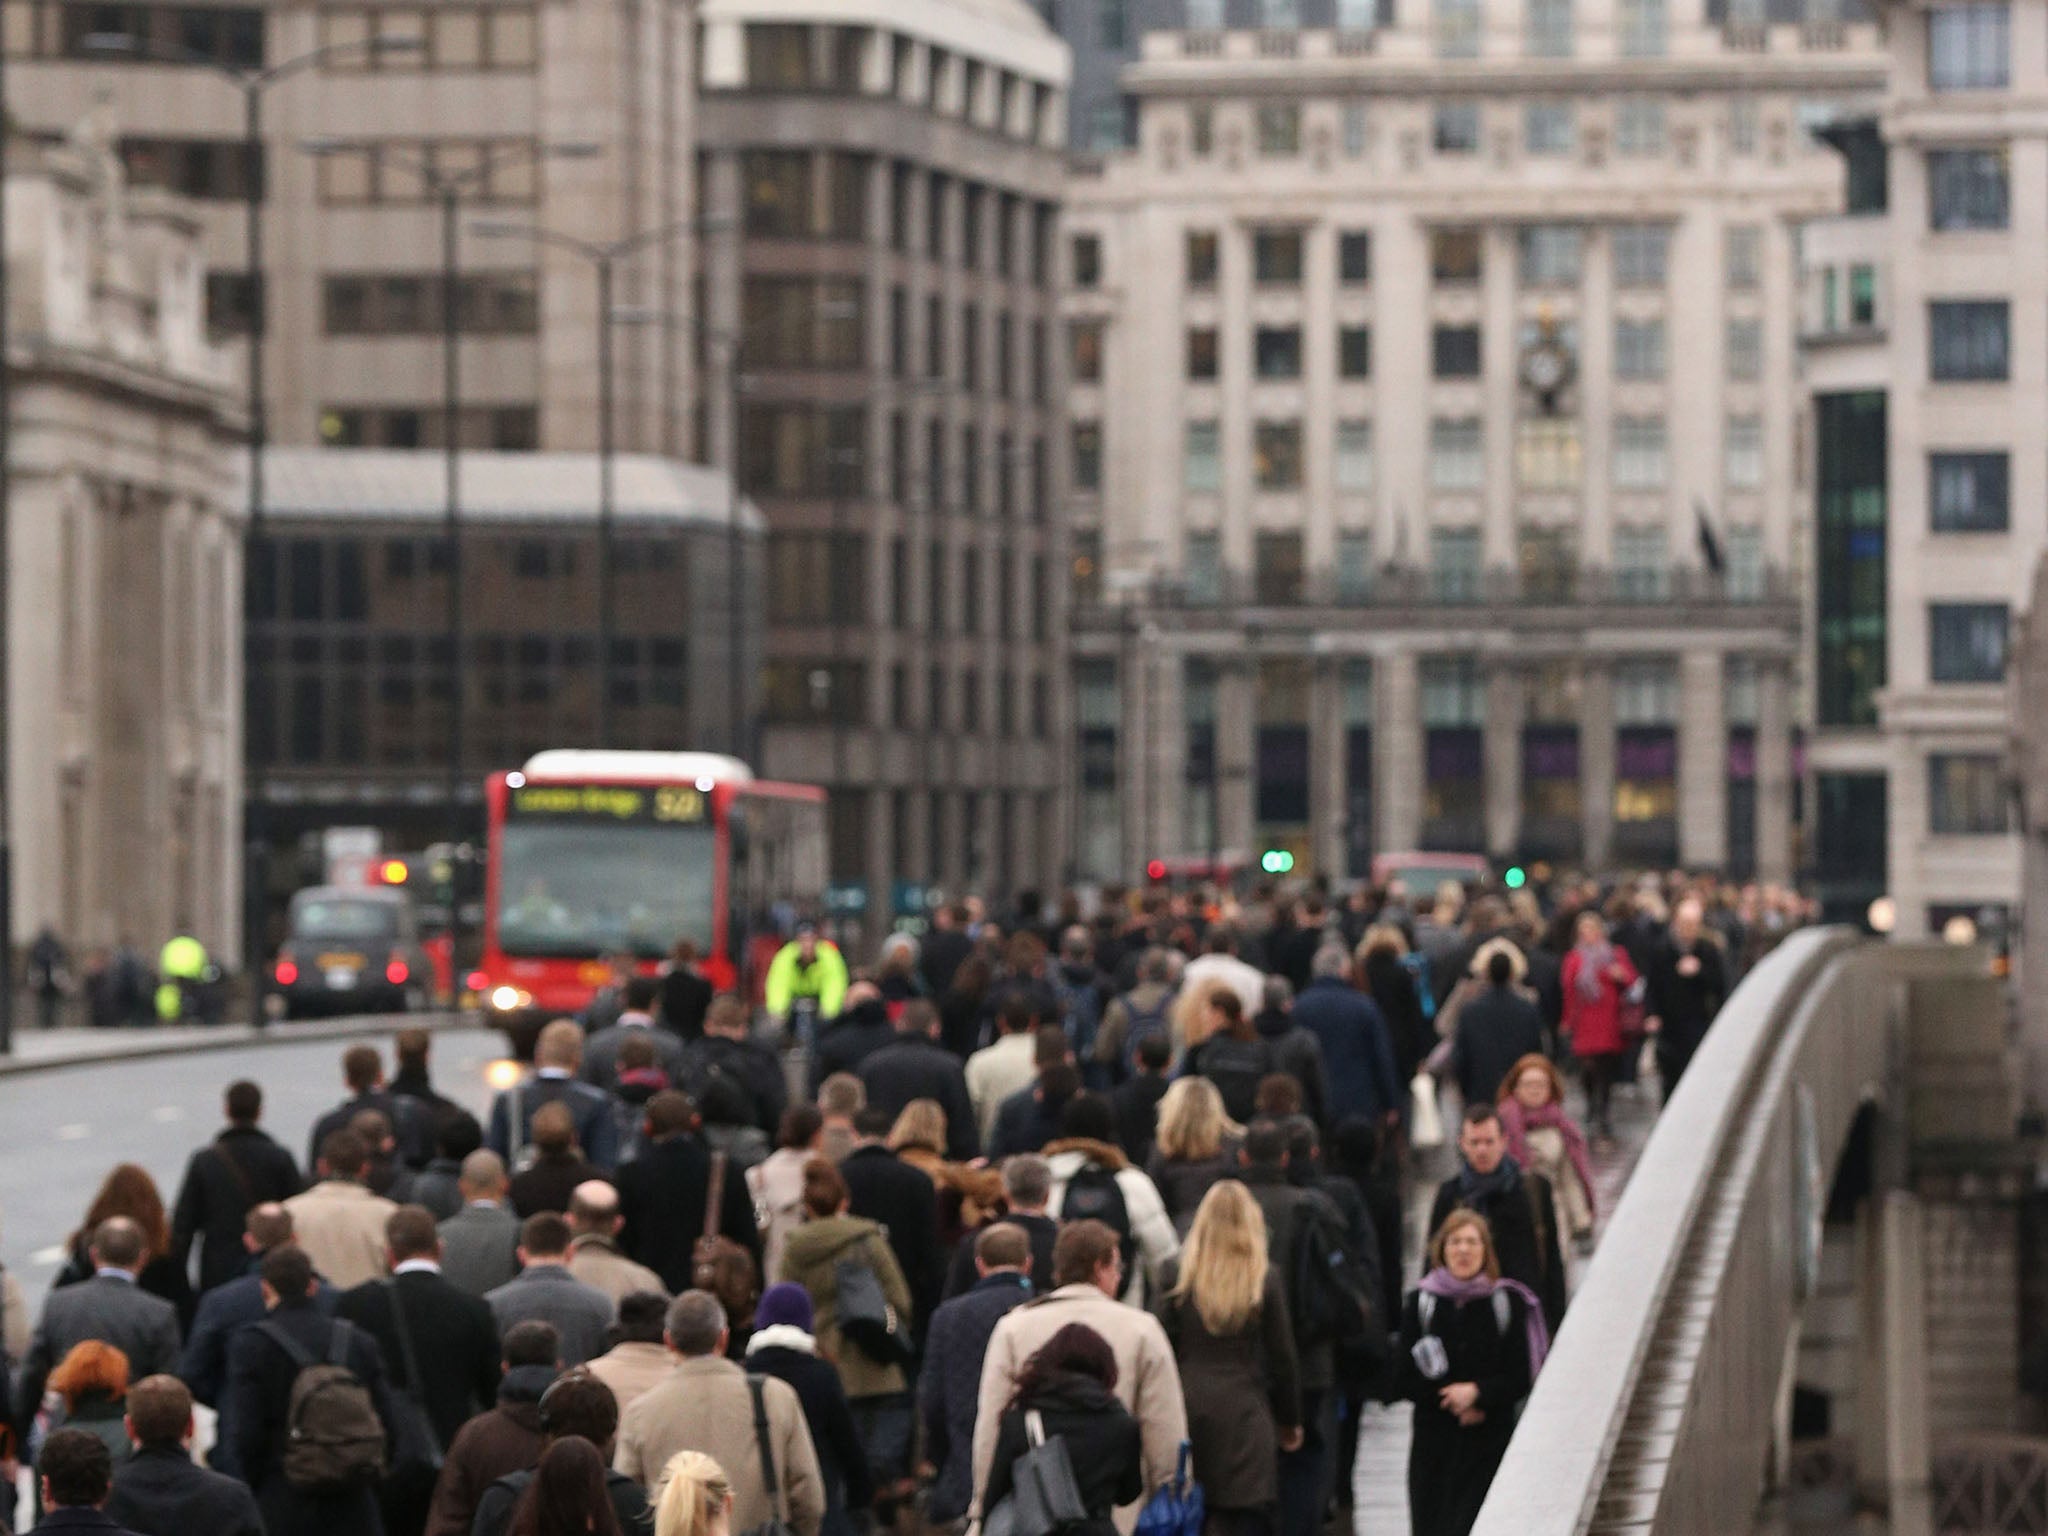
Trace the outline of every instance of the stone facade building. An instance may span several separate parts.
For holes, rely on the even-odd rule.
[[[1150,32],[1121,80],[1137,111],[1137,146],[1069,189],[1066,251],[1078,872],[1131,879],[1151,860],[1290,850],[1300,871],[1362,876],[1376,851],[1461,850],[1603,868],[1684,863],[1784,879],[1792,873],[1806,505],[1796,366],[1797,225],[1841,208],[1841,164],[1815,133],[1883,88],[1875,28],[1822,5],[1801,14],[1660,0],[1415,5],[1390,20],[1347,5],[1316,26],[1283,0],[1252,7],[1189,2],[1190,25]]]
[[[207,340],[199,221],[184,199],[127,185],[101,114],[64,141],[14,142],[5,186],[12,475],[4,566],[8,587],[8,777],[15,936],[24,943],[47,923],[78,953],[127,940],[150,951],[177,932],[191,932],[218,953],[237,953],[241,925],[242,505],[235,453],[244,425],[233,363]]]

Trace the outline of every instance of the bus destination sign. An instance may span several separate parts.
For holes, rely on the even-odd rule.
[[[508,811],[511,816],[533,820],[626,823],[698,824],[708,820],[708,797],[693,785],[527,784],[509,792]]]

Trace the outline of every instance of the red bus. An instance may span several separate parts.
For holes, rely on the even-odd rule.
[[[490,1016],[524,1047],[545,1020],[582,1010],[610,977],[610,957],[629,956],[643,973],[652,974],[680,939],[693,941],[712,984],[756,998],[769,961],[788,930],[821,909],[826,885],[825,797],[821,788],[761,782],[738,759],[709,753],[552,749],[486,781],[488,840],[481,960],[467,980]]]

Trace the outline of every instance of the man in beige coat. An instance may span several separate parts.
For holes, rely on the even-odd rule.
[[[627,1257],[618,1247],[617,1236],[623,1225],[617,1190],[606,1180],[589,1180],[575,1187],[567,1214],[572,1234],[569,1268],[574,1278],[606,1294],[616,1303],[635,1292],[652,1291],[666,1296],[666,1289],[659,1274]]]
[[[665,1318],[670,1300],[656,1290],[627,1295],[619,1303],[616,1329],[617,1341],[610,1350],[587,1363],[587,1370],[611,1389],[622,1415],[643,1394],[665,1381],[676,1368],[677,1361],[664,1344]]]
[[[665,1341],[678,1362],[665,1380],[640,1396],[622,1416],[614,1462],[615,1470],[643,1484],[652,1500],[658,1499],[667,1463],[685,1448],[709,1454],[727,1474],[733,1493],[731,1529],[744,1532],[778,1515],[800,1536],[818,1536],[826,1502],[818,1460],[798,1396],[786,1383],[769,1377],[762,1382],[767,1444],[774,1466],[779,1495],[768,1498],[747,1373],[724,1356],[729,1336],[723,1307],[709,1292],[691,1290],[669,1305]]]
[[[1187,1434],[1186,1410],[1176,1360],[1161,1323],[1151,1314],[1116,1300],[1122,1289],[1121,1254],[1117,1234],[1101,1221],[1083,1220],[1062,1227],[1054,1247],[1054,1291],[1038,1300],[1013,1309],[997,1323],[984,1357],[973,1443],[973,1519],[979,1519],[1000,1421],[1026,1362],[1064,1326],[1076,1322],[1094,1329],[1112,1346],[1118,1370],[1116,1396],[1139,1423],[1142,1434],[1144,1496],[1115,1512],[1119,1531],[1132,1532],[1144,1500],[1174,1476],[1180,1444]]]
[[[361,1182],[371,1161],[368,1146],[352,1129],[333,1130],[321,1142],[316,1168],[321,1181],[303,1193],[284,1202],[300,1247],[310,1256],[317,1274],[338,1290],[348,1290],[386,1274],[385,1227],[397,1205],[374,1194]]]

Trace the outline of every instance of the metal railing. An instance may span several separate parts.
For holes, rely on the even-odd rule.
[[[1848,1131],[1863,1104],[1903,1099],[1904,965],[1916,979],[1981,975],[1981,955],[1865,943],[1851,930],[1833,927],[1794,934],[1760,964],[1726,1003],[1646,1145],[1527,1405],[1475,1530],[1475,1536],[1580,1536],[1584,1533],[1733,1536],[1752,1529],[1771,1451],[1781,1373],[1813,1275],[1828,1189]]]

